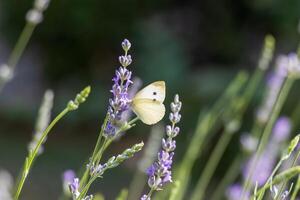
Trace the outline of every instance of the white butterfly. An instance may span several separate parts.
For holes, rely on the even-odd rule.
[[[133,99],[131,104],[133,112],[140,118],[143,123],[150,125],[154,124],[161,120],[164,117],[165,113],[165,107],[163,103],[163,102],[165,98],[165,93],[166,89],[164,81],[157,81],[150,84],[138,92]]]

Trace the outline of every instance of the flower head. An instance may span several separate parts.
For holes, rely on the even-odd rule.
[[[175,125],[180,121],[181,117],[179,113],[181,109],[182,104],[179,100],[179,96],[177,94],[171,104],[171,112],[169,117],[171,124],[166,127],[166,133],[168,137],[162,139],[162,150],[158,152],[157,161],[150,166],[147,170],[148,180],[148,186],[153,190],[161,190],[164,185],[172,181],[172,174],[171,170],[173,161],[174,153],[176,146],[176,142],[174,139],[178,134],[180,129]],[[141,196],[141,200],[150,199],[150,197],[146,195]]]
[[[69,186],[73,181],[76,177],[75,172],[72,170],[67,170],[63,173],[62,177],[63,187],[63,191],[66,193],[70,192],[69,187]]]
[[[243,187],[239,184],[234,184],[232,185],[228,188],[226,192],[226,196],[228,200],[240,200],[242,195]],[[247,200],[250,196],[250,195],[248,192],[246,195],[248,197]]]
[[[130,101],[128,91],[129,93],[129,86],[133,83],[131,80],[132,72],[126,68],[131,64],[132,60],[131,56],[126,53],[130,48],[131,45],[129,41],[125,39],[122,43],[122,46],[126,54],[119,57],[119,61],[121,65],[117,71],[116,69],[115,75],[112,79],[114,83],[111,90],[113,97],[109,99],[109,103],[108,114],[109,119],[106,125],[104,133],[104,137],[114,137],[117,133],[120,122],[122,122],[122,114],[129,109],[129,105]]]
[[[282,55],[277,58],[275,71],[271,74],[270,75],[267,82],[267,90],[265,98],[262,104],[257,113],[257,117],[258,121],[262,124],[265,124],[268,120],[270,116],[270,114],[276,101],[278,95],[286,77],[288,76],[287,57]]]
[[[69,188],[71,193],[75,199],[79,197],[80,193],[79,191],[79,187],[80,183],[79,185],[79,180],[78,178],[74,178],[72,182],[69,184]]]
[[[275,124],[275,125],[273,129],[273,137],[277,142],[281,142],[286,140],[289,137],[291,129],[291,122],[289,118],[287,117],[280,117]]]

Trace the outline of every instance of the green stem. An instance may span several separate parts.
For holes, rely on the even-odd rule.
[[[8,60],[7,64],[13,74],[13,72],[20,58],[23,53],[26,46],[36,26],[36,24],[33,24],[29,22],[27,22],[20,35],[17,42],[8,59]],[[4,86],[8,80],[0,80],[0,92]]]
[[[277,185],[284,181],[290,180],[292,178],[297,175],[299,175],[300,171],[300,166],[295,166],[297,167],[290,168],[280,173],[281,174],[276,175],[272,181],[272,185]],[[260,189],[259,189],[257,193],[258,195],[262,192],[267,190],[270,186],[271,188],[271,183],[269,183],[265,185]],[[255,198],[253,197],[253,195],[251,199]]]
[[[121,132],[126,131],[132,127],[135,122],[140,118],[136,117],[129,122],[123,126],[116,132],[116,136],[112,138],[105,138],[98,152],[94,154],[94,156],[92,159],[92,163],[93,163],[97,166],[100,162],[103,154],[106,149],[108,148],[111,143]],[[82,191],[80,196],[84,197],[88,191],[90,186],[92,183],[92,182],[96,180],[96,178],[91,177],[88,183],[88,184],[85,185],[85,183],[89,176],[89,168],[86,168],[83,178],[84,178],[84,181],[81,181],[80,186],[81,188],[85,188]],[[102,135],[106,126],[102,126]],[[107,123],[107,121],[104,122]],[[94,152],[96,152],[95,150]]]
[[[97,178],[97,176],[93,176],[93,178],[92,176],[86,185],[85,185],[80,193],[79,198],[78,196],[77,200],[82,200],[85,196],[89,189],[91,185]]]
[[[299,191],[300,187],[300,176],[298,176],[297,182],[293,192],[291,196],[291,200],[295,200]]]
[[[45,130],[42,135],[42,137],[41,137],[33,151],[30,152],[28,156],[25,160],[21,178],[20,179],[17,184],[16,191],[14,195],[14,200],[18,200],[19,196],[21,192],[26,179],[28,174],[40,148],[51,129],[52,129],[59,120],[69,112],[69,108],[65,108],[50,124]]]
[[[206,165],[198,182],[197,183],[192,195],[191,200],[199,200],[203,199],[204,194],[211,179],[224,153],[233,135],[232,133],[225,130],[222,135],[213,151],[213,152],[208,161]]]
[[[297,162],[300,156],[300,149],[297,154],[294,158],[293,162],[291,166],[291,168],[296,166],[297,164]],[[281,185],[280,191],[278,196],[280,196],[284,189],[287,183],[287,181],[285,181],[282,186]]]
[[[263,187],[264,188],[267,184],[271,183],[272,180],[275,174],[278,170],[281,165],[282,165],[283,161],[282,158],[278,163],[274,169],[266,182]],[[263,191],[259,194],[258,199],[259,200],[261,200],[263,198],[265,191]]]
[[[250,189],[251,185],[250,186],[250,181],[252,177],[258,161],[268,141],[270,135],[272,131],[273,126],[278,117],[280,113],[284,103],[293,84],[294,80],[294,79],[288,77],[285,82],[280,93],[272,111],[270,118],[262,134],[262,137],[256,153],[255,154],[253,163],[251,165],[249,173],[243,185],[242,200],[245,199],[246,192]]]
[[[102,126],[99,134],[98,137],[95,147],[93,151],[91,159],[92,163],[95,161],[95,157],[99,150],[100,146],[104,131],[108,121],[108,114],[107,114],[104,120],[104,122]],[[80,187],[83,187],[86,183],[87,179],[88,181],[89,175],[89,170],[85,165],[84,168],[85,170],[82,177],[80,180]],[[88,159],[89,161],[87,162],[90,162],[90,160]]]
[[[147,195],[147,196],[146,200],[150,200],[152,195],[154,191],[154,189],[152,187],[151,189]]]
[[[18,62],[30,38],[36,26],[37,25],[29,22],[27,22],[12,52],[8,60],[8,66],[12,68],[12,70],[14,69]]]

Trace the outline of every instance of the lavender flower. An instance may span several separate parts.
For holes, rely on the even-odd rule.
[[[5,170],[0,169],[0,199],[3,200],[11,200],[13,199],[10,192],[13,188],[13,178],[10,173]]]
[[[282,200],[286,200],[291,192],[293,187],[293,183],[292,183],[289,189],[290,190],[286,190],[282,192],[284,193],[281,193],[281,196],[280,193],[278,192],[280,192],[276,186],[275,185],[271,185],[270,190],[272,199],[277,200],[277,199]],[[279,194],[280,196],[279,198]]]
[[[286,57],[284,56],[279,56],[276,62],[276,68],[269,78],[267,84],[267,91],[266,96],[262,105],[259,109],[257,113],[257,117],[258,121],[262,124],[265,124],[268,120],[272,110],[285,79],[288,74],[288,72],[286,62]]]
[[[179,96],[175,94],[174,100],[171,104],[171,112],[169,116],[170,122],[171,120],[171,125],[166,125],[166,132],[168,137],[162,139],[162,150],[158,154],[158,160],[148,168],[147,173],[149,177],[148,180],[148,184],[151,189],[148,195],[143,195],[140,200],[150,200],[151,195],[153,191],[157,190],[161,190],[164,185],[172,181],[172,174],[171,169],[173,161],[174,151],[176,147],[176,142],[174,139],[178,134],[180,130],[176,125],[180,120],[181,116],[179,113],[181,109],[182,104],[179,100]]]
[[[242,195],[243,187],[239,184],[236,184],[232,185],[228,188],[226,192],[226,196],[228,200],[240,200]],[[247,192],[246,197],[248,199],[250,198],[250,194],[251,193]]]
[[[72,170],[67,170],[63,173],[62,177],[63,187],[64,194],[65,193],[71,192],[69,190],[69,186],[73,181],[76,177],[75,172]]]
[[[80,186],[79,181],[79,179],[78,178],[74,178],[73,180],[69,185],[69,189],[73,197],[73,199],[77,199],[78,198],[80,194],[79,189],[79,184]]]
[[[291,123],[289,118],[287,117],[280,117],[277,121],[273,129],[273,136],[274,140],[279,143],[285,141],[286,141],[290,134],[291,128]]]
[[[141,198],[141,200],[151,200],[151,198],[146,195],[143,195]]]
[[[51,0],[35,0],[33,8],[28,11],[26,15],[26,20],[30,23],[36,25],[42,22],[43,18],[43,12],[48,8],[50,1]]]
[[[132,83],[131,78],[132,72],[126,68],[131,64],[132,60],[131,56],[127,54],[127,53],[131,46],[130,42],[126,39],[122,42],[122,46],[125,52],[125,55],[120,56],[119,61],[121,65],[117,71],[116,69],[115,77],[112,79],[114,84],[113,84],[111,92],[112,92],[113,96],[109,101],[108,116],[109,118],[105,128],[104,135],[106,137],[114,137],[118,131],[119,125],[122,121],[122,114],[129,109],[129,105],[130,101],[129,99],[128,92],[129,87]]]
[[[287,70],[290,76],[297,77],[297,79],[300,75],[300,62],[297,54],[295,53],[291,53],[287,55],[284,59],[285,65],[286,63]]]
[[[40,139],[42,138],[43,132],[48,126],[50,122],[51,116],[51,110],[53,106],[53,102],[54,94],[52,90],[47,90],[44,95],[42,103],[40,107],[36,124],[35,131],[33,137],[31,141],[28,145],[28,150],[31,151],[36,147]],[[38,154],[41,154],[43,151],[43,147],[42,145],[39,149]],[[42,142],[45,143],[46,139]]]
[[[280,153],[280,149],[278,149],[278,145],[279,146],[288,139],[290,133],[291,127],[290,123],[288,118],[284,117],[280,117],[275,124],[273,131],[272,136],[269,143],[257,162],[254,175],[252,177],[251,182],[253,185],[257,182],[258,186],[262,186],[266,181],[271,174],[278,155]],[[247,175],[254,159],[254,157],[252,157],[248,162],[245,167],[244,170],[244,178]]]

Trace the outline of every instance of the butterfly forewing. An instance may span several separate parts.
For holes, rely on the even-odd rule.
[[[150,99],[136,99],[132,104],[132,108],[136,115],[140,118],[142,122],[149,125],[154,124],[161,120],[163,117],[165,113],[165,106],[161,103],[157,101],[154,101]]]
[[[153,83],[152,83],[144,88],[135,95],[134,100],[134,101],[138,99],[147,99],[160,102],[160,103],[164,103],[163,102],[165,98],[165,82],[163,81],[158,81]]]

